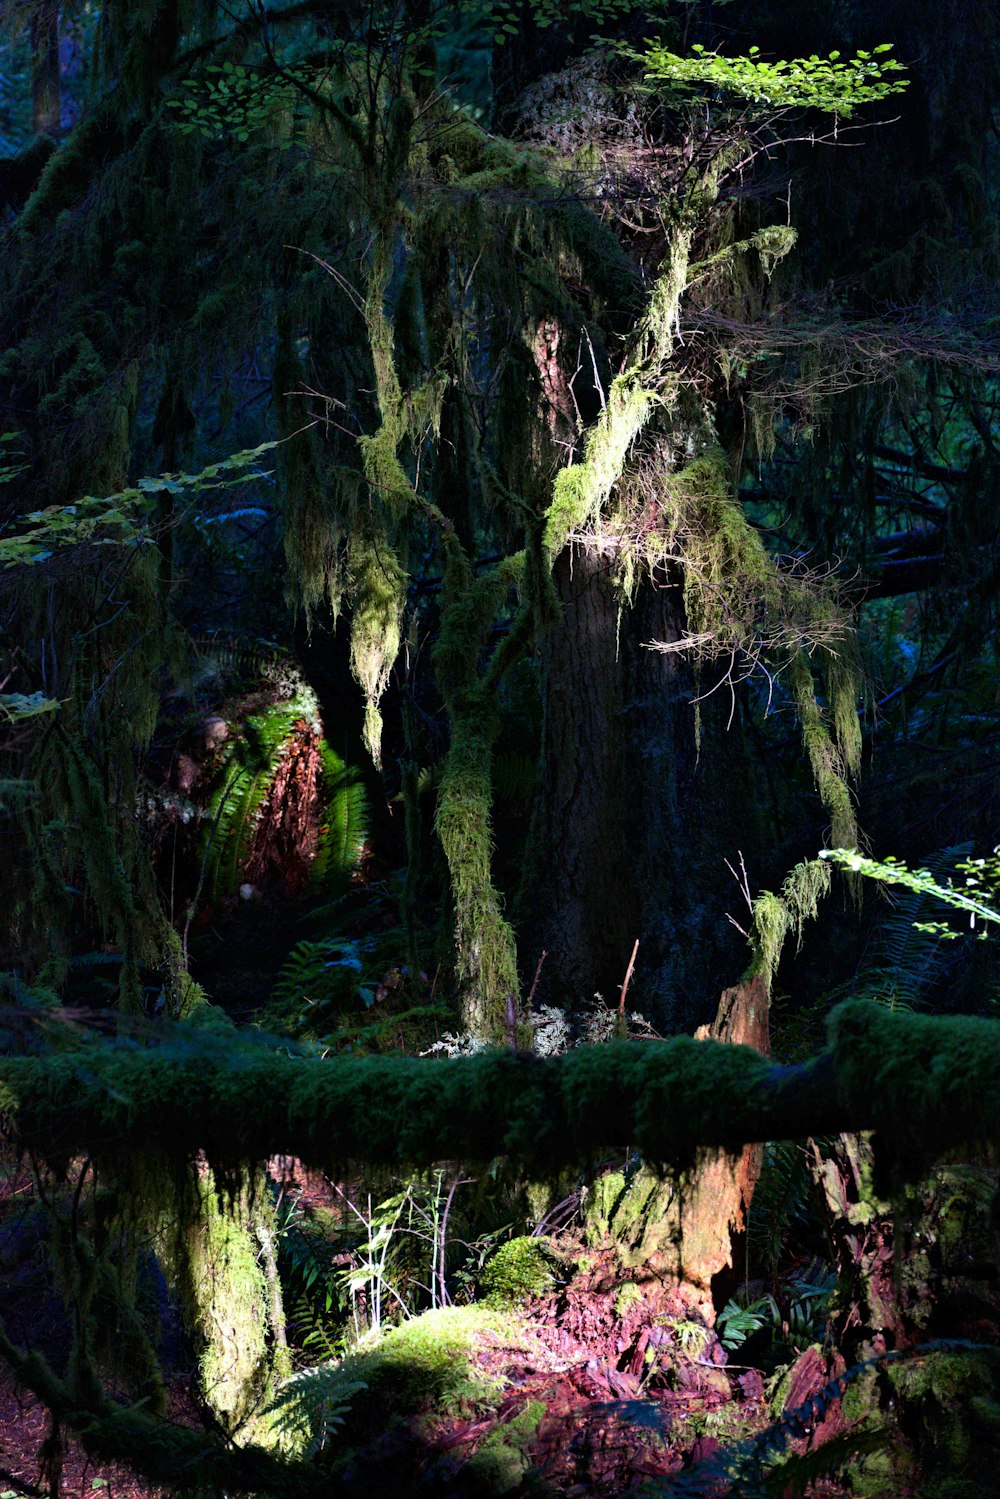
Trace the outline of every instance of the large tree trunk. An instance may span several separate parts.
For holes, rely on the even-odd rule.
[[[641,582],[633,605],[625,606],[601,551],[576,546],[557,560],[554,575],[564,614],[542,643],[544,719],[538,787],[517,914],[523,972],[532,972],[542,949],[548,953],[535,997],[574,1010],[598,992],[610,1003],[617,998],[635,939],[640,939],[639,963],[628,995],[660,1024],[686,1031],[709,1019],[721,981],[743,961],[741,941],[725,915],[740,899],[724,860],[735,863],[758,842],[760,818],[737,713],[729,727],[731,697],[725,689],[707,698],[697,713],[692,700],[720,680],[709,668],[697,677],[682,655],[649,650],[646,642],[679,640],[685,624],[681,587]]]
[[[559,558],[553,572],[564,615],[542,642],[545,709],[538,794],[534,806],[525,879],[518,904],[524,972],[532,968],[543,948],[548,953],[537,996],[576,1010],[598,990],[609,1001],[623,978],[640,917],[639,894],[627,836],[628,789],[624,775],[625,681],[615,650],[618,603],[605,559],[585,547],[574,547]]]

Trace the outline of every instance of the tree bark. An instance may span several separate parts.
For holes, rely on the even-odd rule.
[[[543,728],[539,775],[517,915],[522,971],[532,972],[542,949],[549,953],[536,991],[539,1001],[577,1010],[598,991],[609,1003],[618,995],[634,940],[640,938],[639,959],[629,998],[662,1025],[688,1032],[710,1017],[722,977],[740,966],[740,939],[726,917],[735,892],[725,860],[735,863],[760,842],[761,814],[737,712],[729,725],[732,698],[725,688],[693,704],[721,680],[719,670],[706,667],[699,681],[684,656],[647,649],[647,641],[678,641],[686,622],[679,581],[641,583],[633,605],[626,605],[611,579],[608,558],[577,545],[555,564],[555,581],[564,614],[542,643]]]
[[[541,651],[545,708],[538,793],[534,804],[525,877],[518,903],[524,971],[530,970],[543,948],[549,954],[539,982],[538,998],[576,1010],[597,991],[609,1002],[621,984],[641,914],[638,887],[628,845],[628,789],[624,773],[625,677],[615,649],[618,603],[605,558],[585,547],[571,547],[557,561],[553,576],[564,614],[544,640]]]

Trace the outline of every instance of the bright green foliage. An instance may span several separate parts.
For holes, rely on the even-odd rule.
[[[910,870],[901,861],[889,856],[883,861],[872,859],[849,848],[837,847],[821,850],[819,857],[845,870],[888,884],[898,884],[919,894],[927,894],[968,915],[970,929],[975,930],[977,919],[987,925],[976,934],[985,940],[989,935],[988,926],[1000,924],[1000,911],[996,908],[1000,882],[1000,854],[996,851],[987,858],[967,858],[956,865],[956,872],[964,877],[960,886],[949,877],[943,882],[925,868]],[[962,935],[943,923],[920,923],[920,929],[951,940]]]
[[[878,45],[871,52],[860,50],[848,60],[835,50],[824,58],[816,56],[770,62],[761,58],[759,48],[751,47],[745,57],[726,57],[695,42],[687,59],[653,43],[645,53],[627,52],[644,65],[646,78],[651,87],[675,90],[684,95],[716,90],[738,102],[736,108],[750,106],[756,114],[771,114],[789,109],[811,108],[849,118],[857,107],[903,92],[907,85],[902,64],[890,56],[891,44]]]
[[[330,1439],[343,1427],[353,1399],[369,1388],[366,1380],[346,1378],[338,1364],[322,1364],[301,1370],[283,1383],[266,1414],[274,1424],[280,1448],[292,1455],[312,1459],[329,1446]]]
[[[209,895],[216,901],[235,892],[240,883],[256,830],[258,817],[296,724],[308,710],[309,704],[282,703],[246,721],[236,739],[226,747],[219,785],[206,810],[206,829],[203,840],[203,858]]]
[[[277,445],[267,441],[250,450],[236,453],[209,465],[197,474],[166,474],[140,479],[136,485],[106,497],[85,496],[73,504],[52,506],[20,516],[17,528],[6,535],[0,534],[0,566],[6,568],[43,563],[62,547],[83,545],[125,546],[148,545],[155,538],[150,522],[156,496],[165,493],[194,500],[199,494],[238,483],[252,482],[261,476],[257,460]]]
[[[783,883],[779,894],[764,891],[753,901],[753,921],[751,933],[754,956],[751,973],[760,974],[770,991],[786,938],[792,932],[801,946],[803,923],[816,918],[819,902],[830,888],[830,872],[826,865],[818,860],[810,860],[795,866]]]

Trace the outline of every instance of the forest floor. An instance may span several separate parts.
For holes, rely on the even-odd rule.
[[[433,1378],[424,1381],[416,1348],[408,1397],[398,1397],[391,1359],[378,1384],[378,1344],[364,1339],[349,1371],[371,1384],[332,1439],[340,1456],[330,1481],[346,1499],[398,1499],[399,1493],[462,1499],[602,1499],[649,1490],[708,1499],[762,1492],[760,1457],[773,1461],[775,1431],[787,1456],[801,1458],[799,1490],[815,1499],[838,1499],[856,1492],[838,1475],[873,1448],[872,1436],[894,1442],[892,1412],[880,1398],[876,1376],[851,1388],[853,1416],[842,1409],[844,1362],[836,1350],[817,1345],[793,1347],[777,1374],[753,1363],[752,1344],[729,1354],[718,1337],[710,1304],[693,1288],[645,1273],[624,1274],[619,1249],[606,1242],[588,1246],[570,1226],[560,1233],[557,1247],[565,1267],[548,1288],[485,1320],[465,1351],[472,1395],[434,1399]],[[119,1466],[95,1462],[69,1434],[54,1434],[43,1406],[0,1374],[0,1499],[158,1499],[161,1491]],[[26,1171],[0,1181],[0,1315],[14,1340],[43,1354],[58,1371],[65,1365],[70,1330],[44,1241],[44,1220],[31,1178]],[[205,1417],[196,1398],[196,1358],[164,1298],[160,1352],[168,1387],[168,1422],[202,1428]],[[316,1220],[330,1223],[337,1187],[287,1161],[278,1176],[296,1187]],[[408,1328],[446,1326],[456,1309],[405,1322],[388,1336],[404,1346]],[[1000,1445],[993,1431],[976,1449],[986,1471],[1000,1472]],[[905,1499],[920,1489],[894,1480],[893,1499]]]
[[[763,1429],[772,1419],[761,1372],[732,1364],[690,1291],[654,1280],[624,1292],[613,1249],[587,1254],[586,1268],[547,1294],[527,1298],[510,1316],[511,1335],[478,1337],[469,1359],[472,1373],[499,1393],[483,1406],[474,1401],[414,1411],[397,1420],[351,1431],[352,1456],[341,1478],[345,1491],[371,1494],[398,1492],[399,1483],[423,1493],[588,1496],[625,1494],[644,1481],[704,1468],[703,1493],[721,1492],[713,1464],[722,1449]],[[4,1373],[0,1379],[0,1499],[34,1499],[59,1494],[65,1499],[146,1499],[159,1491],[121,1467],[96,1461],[66,1432],[54,1437],[45,1407]],[[10,1334],[23,1346],[35,1348],[59,1370],[65,1361],[70,1331],[42,1241],[30,1177],[5,1181],[0,1310]],[[174,1330],[161,1346],[169,1388],[168,1421],[193,1428],[203,1423],[195,1398],[195,1356]],[[829,1375],[825,1360],[814,1355],[802,1368],[792,1398],[803,1399]],[[836,1422],[832,1406],[824,1419]]]

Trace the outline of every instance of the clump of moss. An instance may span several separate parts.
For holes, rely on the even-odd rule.
[[[629,1310],[642,1300],[642,1293],[637,1285],[633,1282],[626,1282],[618,1290],[615,1300],[615,1311],[619,1318],[623,1317]]]
[[[889,1367],[888,1378],[902,1405],[904,1422],[911,1422],[919,1434],[921,1452],[933,1465],[959,1469],[969,1460],[975,1437],[994,1437],[1000,1415],[996,1402],[996,1385],[989,1358],[970,1351],[939,1350],[918,1359],[908,1359]]]
[[[342,1360],[337,1369],[345,1384],[365,1383],[366,1389],[355,1396],[351,1408],[362,1419],[367,1411],[383,1423],[387,1417],[413,1415],[432,1406],[439,1412],[464,1405],[489,1406],[498,1397],[500,1382],[477,1367],[473,1356],[478,1339],[493,1336],[511,1339],[509,1319],[487,1305],[432,1309],[390,1330],[376,1344],[360,1348]]]
[[[529,1451],[530,1445],[535,1438],[546,1409],[543,1401],[533,1400],[513,1419],[495,1427],[483,1441],[469,1464],[468,1471],[491,1493],[502,1494],[518,1488],[531,1466]]]
[[[544,1296],[554,1287],[559,1263],[548,1242],[540,1237],[524,1236],[512,1239],[500,1247],[484,1268],[480,1281],[481,1301],[490,1307],[498,1309],[517,1306],[529,1298]]]

